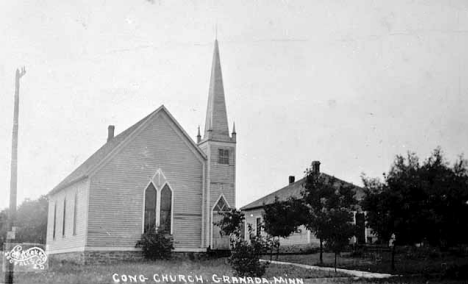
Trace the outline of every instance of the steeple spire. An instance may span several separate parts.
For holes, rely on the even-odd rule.
[[[224,92],[220,60],[218,42],[219,41],[215,40],[213,59],[212,66],[207,110],[204,135],[203,139],[209,139],[229,141],[230,140],[228,127],[226,106]]]
[[[196,137],[197,137],[197,143],[200,143],[201,139],[200,128],[200,126],[198,126],[198,133]]]

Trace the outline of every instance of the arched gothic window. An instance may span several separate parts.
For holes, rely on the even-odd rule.
[[[228,205],[223,196],[221,196],[221,197],[215,206],[213,210],[214,211],[222,212],[224,211],[228,211],[229,209]]]
[[[149,230],[154,230],[154,229],[156,225],[156,212],[157,194],[156,190],[153,184],[151,182],[145,191],[145,198],[144,229],[144,233],[151,231]]]
[[[172,192],[168,185],[166,184],[161,191],[160,217],[160,227],[159,227],[162,232],[171,233],[171,220],[172,198]]]

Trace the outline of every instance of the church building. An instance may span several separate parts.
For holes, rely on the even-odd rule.
[[[107,142],[61,182],[48,194],[49,202],[47,233],[47,252],[52,258],[70,260],[80,263],[106,263],[123,259],[141,259],[141,249],[134,247],[142,234],[155,227],[173,236],[175,252],[205,252],[209,249],[229,249],[229,240],[219,235],[219,229],[212,224],[219,217],[218,212],[235,207],[236,175],[236,137],[235,126],[229,134],[228,122],[218,45],[215,41],[204,133],[202,138],[199,130],[194,142],[165,106],[161,106],[129,128],[114,137],[114,126],[109,126]]]

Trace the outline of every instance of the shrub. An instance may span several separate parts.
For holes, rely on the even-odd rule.
[[[261,277],[265,272],[269,262],[260,262],[260,256],[269,250],[271,250],[274,243],[270,238],[265,238],[261,236],[253,236],[251,226],[249,223],[249,235],[252,236],[249,242],[243,239],[238,236],[231,239],[231,255],[228,260],[229,263],[235,272],[235,276]]]
[[[171,235],[166,234],[162,232],[150,230],[148,233],[142,234],[141,239],[137,242],[136,247],[142,248],[142,251],[145,258],[150,260],[163,259],[168,259],[171,257],[171,253],[174,248],[173,245],[173,239]]]
[[[232,248],[231,255],[228,261],[232,268],[235,272],[235,276],[239,276],[260,277],[265,273],[268,262],[263,262],[265,263],[260,262],[260,256],[263,249],[258,245],[260,244],[249,243],[245,240],[238,238],[232,242]]]
[[[442,277],[445,279],[447,279],[468,280],[468,264],[460,265],[456,264],[452,264],[445,268]]]

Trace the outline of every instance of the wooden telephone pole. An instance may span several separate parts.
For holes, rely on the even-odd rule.
[[[19,104],[19,99],[20,79],[24,76],[26,72],[25,67],[16,70],[15,81],[14,115],[12,137],[12,150],[11,169],[10,192],[10,199],[8,219],[8,230],[6,242],[8,248],[8,244],[12,243],[15,237],[14,234],[14,227],[16,218],[17,196],[17,174],[18,152],[18,136]],[[8,263],[7,267],[7,271],[5,273],[5,284],[13,284],[14,267],[14,263]]]

